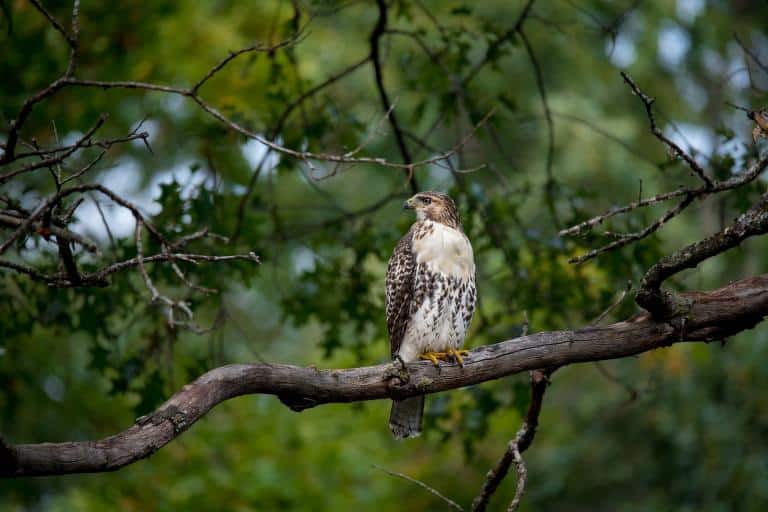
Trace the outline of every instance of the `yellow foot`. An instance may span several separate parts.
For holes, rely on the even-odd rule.
[[[464,367],[464,361],[462,356],[465,356],[469,354],[469,351],[463,350],[449,349],[446,353],[458,363],[460,367]]]
[[[448,360],[449,354],[445,352],[428,352],[420,355],[420,359],[428,360],[432,361],[435,366],[439,366],[438,360]]]

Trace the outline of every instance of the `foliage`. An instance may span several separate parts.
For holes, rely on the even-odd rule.
[[[652,237],[574,267],[567,259],[605,243],[600,231],[634,232],[665,212],[664,204],[612,218],[598,231],[574,238],[560,238],[557,231],[619,205],[697,181],[648,131],[646,115],[617,72],[625,67],[652,97],[666,132],[699,150],[698,156],[722,178],[740,169],[756,154],[749,121],[724,101],[758,109],[766,104],[767,78],[734,40],[733,30],[768,62],[767,6],[700,0],[628,2],[535,2],[524,27],[541,72],[554,125],[553,158],[548,165],[548,127],[532,61],[520,36],[504,37],[523,9],[523,2],[425,2],[398,0],[389,4],[389,31],[381,39],[384,81],[415,161],[452,148],[494,106],[498,110],[449,161],[414,170],[420,188],[447,190],[457,201],[477,258],[480,301],[468,342],[471,347],[518,336],[526,313],[534,331],[574,328],[589,324],[663,255],[720,228],[765,190],[764,181],[697,205]],[[103,111],[110,114],[101,137],[124,137],[143,119],[152,152],[139,141],[114,146],[87,178],[124,192],[170,238],[202,229],[230,237],[229,244],[203,237],[191,246],[200,253],[256,251],[262,263],[181,265],[198,286],[220,290],[208,295],[183,286],[169,265],[147,266],[160,291],[189,303],[200,326],[213,328],[202,334],[168,326],[163,305],[152,304],[140,274],[133,270],[112,275],[108,287],[55,289],[5,270],[0,276],[0,432],[13,443],[102,438],[126,427],[190,379],[219,364],[261,360],[327,367],[372,364],[389,359],[383,312],[383,282],[388,254],[412,220],[399,207],[409,190],[403,171],[374,165],[335,166],[277,156],[216,122],[188,99],[153,92],[72,88],[36,106],[23,132],[45,146],[78,139]],[[433,510],[440,504],[423,490],[378,471],[372,463],[427,481],[459,502],[467,504],[519,425],[529,397],[525,375],[429,398],[426,435],[418,440],[395,444],[386,427],[387,402],[326,406],[296,415],[270,397],[242,397],[223,405],[153,457],[113,474],[0,482],[0,508],[14,510],[340,509]],[[768,405],[759,392],[768,379],[768,332],[763,325],[720,346],[678,347],[619,362],[568,368],[556,374],[545,403],[540,434],[528,453],[529,483],[523,510],[759,510],[766,501]],[[286,112],[292,101],[370,53],[369,38],[379,14],[373,2],[181,2],[82,4],[80,78],[192,85],[227,53],[254,41],[275,44],[307,25],[299,42],[274,52],[249,54],[229,65],[202,87],[201,94],[225,115],[286,147],[341,154],[364,144],[363,154],[403,161],[367,62]],[[5,127],[27,97],[61,75],[67,61],[67,44],[30,3],[1,1],[0,118]],[[114,233],[110,241],[92,199],[75,212],[79,227],[100,243],[101,255],[77,254],[84,270],[136,255],[131,222],[109,201],[100,202]],[[766,271],[766,241],[759,239],[683,275],[674,285],[694,289],[714,287],[737,277]],[[56,245],[33,233],[17,243],[14,258],[57,271]],[[25,174],[22,189],[0,188],[29,207],[55,188],[48,171]],[[71,6],[51,1],[50,10],[60,20],[69,20]],[[610,317],[623,318],[637,311],[628,299]],[[93,148],[69,164],[72,171],[98,155]],[[507,502],[514,490],[509,481],[491,505]],[[152,239],[144,241],[146,253],[160,250]],[[626,386],[639,393],[629,401]]]

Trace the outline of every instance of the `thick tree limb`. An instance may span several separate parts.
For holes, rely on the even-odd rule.
[[[543,332],[474,349],[465,360],[465,366],[447,365],[436,368],[428,362],[407,364],[407,373],[398,371],[398,365],[389,364],[340,370],[323,370],[278,364],[240,364],[223,366],[210,371],[184,387],[151,415],[141,418],[129,429],[99,441],[7,445],[0,460],[0,473],[4,476],[28,476],[113,471],[150,455],[175,438],[222,401],[242,395],[259,393],[276,395],[287,405],[297,411],[327,403],[346,403],[366,400],[402,398],[472,385],[525,371],[583,362],[625,357],[684,341],[707,341],[719,340],[755,326],[768,314],[768,274],[738,281],[715,291],[680,294],[691,304],[682,322],[657,322],[647,312],[615,324],[572,331]]]
[[[737,246],[747,238],[768,233],[768,192],[765,192],[753,206],[737,218],[733,224],[706,238],[691,244],[670,255],[666,256],[650,268],[643,278],[635,301],[658,318],[675,316],[682,309],[687,308],[687,299],[678,297],[676,293],[661,288],[662,283],[668,278],[686,269],[694,268],[701,262]]]

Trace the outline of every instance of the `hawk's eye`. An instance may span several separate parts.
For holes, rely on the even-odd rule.
[[[421,200],[424,204],[428,205],[431,204],[432,201],[430,197],[422,197]]]

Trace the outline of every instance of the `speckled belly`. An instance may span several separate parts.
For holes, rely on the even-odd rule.
[[[462,279],[453,276],[431,271],[425,266],[419,265],[417,269],[413,303],[415,307],[404,336],[399,352],[400,357],[407,362],[418,359],[419,355],[428,352],[443,352],[449,349],[458,349],[463,345],[475,306],[475,287],[473,278]]]

